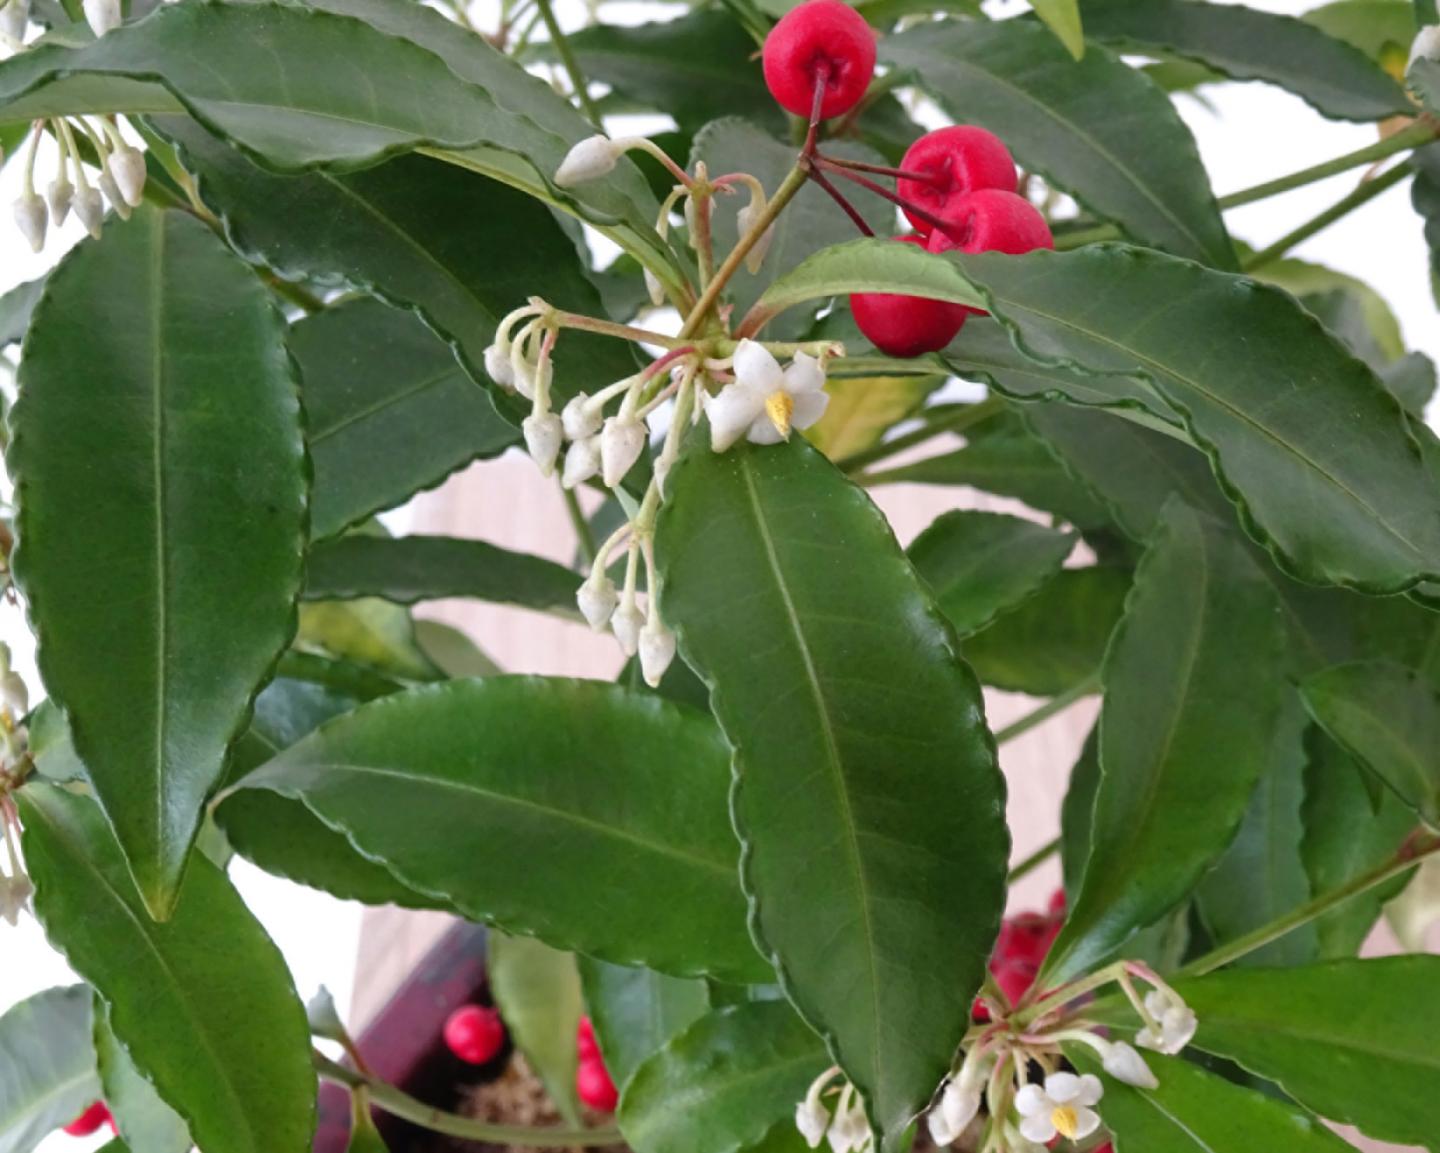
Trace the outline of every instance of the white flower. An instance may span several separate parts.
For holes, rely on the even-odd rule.
[[[28,877],[21,875],[0,878],[0,917],[13,927],[17,924],[20,912],[24,909],[33,893],[33,886]]]
[[[828,1131],[827,1138],[833,1153],[861,1153],[869,1147],[871,1140],[871,1130],[859,1094],[847,1086]]]
[[[1440,25],[1429,25],[1421,29],[1414,40],[1406,71],[1414,66],[1416,62],[1422,59],[1431,60],[1440,60]]]
[[[0,10],[0,40],[17,49],[22,45],[28,23],[29,7],[29,0],[9,0]]]
[[[812,1101],[808,1096],[796,1106],[795,1124],[808,1146],[813,1149],[818,1147],[825,1136],[830,1122],[830,1115],[818,1097]]]
[[[751,274],[758,273],[774,238],[774,226],[772,223],[752,247],[745,259],[746,267]],[[757,196],[737,214],[738,229],[741,236],[747,235],[758,221],[766,206],[765,200]]]
[[[0,702],[18,716],[23,716],[28,710],[29,699],[27,686],[18,673],[10,669],[0,676]]]
[[[1145,1008],[1159,1025],[1159,1034],[1147,1026],[1136,1035],[1136,1043],[1142,1047],[1169,1055],[1177,1055],[1187,1046],[1197,1030],[1198,1022],[1196,1014],[1172,991],[1156,989],[1145,996]]]
[[[552,475],[562,442],[562,429],[560,417],[552,412],[534,412],[522,421],[522,430],[528,451],[544,476]]]
[[[600,405],[591,405],[589,396],[583,392],[579,392],[562,409],[561,417],[565,436],[568,440],[576,441],[593,436],[600,431],[603,419],[603,413]]]
[[[58,228],[63,223],[70,211],[73,201],[75,188],[62,173],[47,186],[45,196],[50,218]]]
[[[598,179],[612,172],[630,144],[627,139],[613,140],[603,135],[595,135],[580,141],[571,148],[554,174],[554,184],[563,188]]]
[[[98,239],[101,234],[104,217],[104,203],[98,190],[83,181],[75,190],[73,202],[73,209],[76,216],[92,237]]]
[[[638,651],[640,634],[646,619],[631,595],[615,611],[610,622],[612,630],[627,657],[633,657]]]
[[[722,453],[744,436],[752,443],[768,445],[787,439],[792,428],[805,429],[821,418],[830,400],[824,389],[825,377],[816,358],[798,352],[783,373],[773,355],[758,343],[744,339],[739,345],[734,356],[735,380],[705,405],[711,426],[712,449]]]
[[[616,488],[638,459],[646,443],[647,437],[645,426],[632,415],[622,415],[605,420],[600,440],[603,481],[608,488]]]
[[[502,344],[498,340],[484,350],[484,363],[487,374],[498,384],[506,388],[514,387],[515,379],[511,363],[511,351],[508,341]]]
[[[1103,1058],[1103,1067],[1109,1075],[1126,1084],[1143,1089],[1153,1089],[1158,1087],[1158,1080],[1138,1052],[1126,1042],[1113,1042],[1107,1046]]]
[[[1046,1144],[1060,1134],[1071,1140],[1084,1139],[1096,1131],[1101,1120],[1092,1107],[1103,1097],[1103,1084],[1093,1073],[1080,1076],[1065,1071],[1047,1076],[1043,1088],[1034,1084],[1026,1084],[1016,1096],[1015,1107],[1021,1117],[1020,1132],[1029,1141]]]
[[[21,195],[14,203],[13,210],[16,225],[34,252],[39,253],[43,249],[48,223],[48,211],[44,202],[39,195],[32,191]]]
[[[950,1145],[962,1135],[978,1113],[981,1105],[982,1096],[978,1087],[963,1084],[961,1079],[946,1082],[939,1105],[930,1111],[928,1125],[934,1143],[939,1146]]]
[[[84,14],[96,37],[102,37],[122,22],[121,0],[83,0],[82,6]]]
[[[125,204],[131,207],[137,207],[141,204],[147,176],[146,164],[143,154],[134,148],[125,145],[116,148],[107,161],[106,168],[111,174]]]
[[[653,688],[657,687],[674,658],[676,650],[676,638],[674,633],[657,620],[646,623],[639,636],[639,654],[642,673],[647,684]]]
[[[610,619],[618,603],[618,595],[616,587],[612,580],[602,574],[594,574],[581,585],[577,595],[578,607],[592,629],[597,632],[603,629]]]
[[[565,456],[562,471],[562,486],[570,491],[599,473],[601,466],[600,440],[597,435],[574,441],[569,447]]]

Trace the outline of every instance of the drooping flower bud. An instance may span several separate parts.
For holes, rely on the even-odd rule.
[[[619,416],[606,419],[601,436],[601,451],[603,482],[609,488],[617,487],[637,461],[646,443],[646,430],[644,424],[633,416]]]
[[[69,213],[72,205],[75,189],[62,171],[47,187],[45,196],[50,219],[57,228],[62,225]]]
[[[631,657],[637,653],[641,631],[646,619],[631,595],[615,611],[610,623],[612,629],[626,656]]]
[[[642,673],[647,684],[653,688],[657,687],[674,658],[676,650],[676,635],[657,620],[646,623],[639,636],[639,653]]]
[[[1155,1075],[1137,1051],[1126,1042],[1112,1042],[1103,1056],[1103,1068],[1109,1075],[1126,1084],[1145,1089],[1155,1089],[1159,1083]]]
[[[603,420],[603,414],[599,406],[590,406],[588,394],[580,392],[565,404],[561,416],[565,437],[570,440],[577,441],[594,436],[600,430]]]
[[[580,141],[571,148],[556,171],[553,178],[556,185],[563,188],[595,180],[607,175],[614,170],[627,145],[624,140],[612,140],[600,133]]]
[[[100,191],[113,207],[122,220],[128,220],[132,214],[132,209],[126,202],[108,169],[102,169],[97,178],[97,185]]]
[[[600,440],[598,436],[591,436],[572,442],[565,455],[562,472],[562,486],[566,489],[573,489],[598,474],[601,468],[601,459]]]
[[[97,38],[102,37],[122,22],[121,0],[83,0],[82,7],[87,21]]]
[[[8,0],[7,4],[0,8],[0,42],[4,42],[8,46],[17,49],[22,46],[28,23],[29,9],[29,0]]]
[[[117,147],[108,159],[106,167],[111,174],[125,204],[131,207],[138,207],[142,201],[147,175],[145,158],[141,152],[126,145]]]
[[[73,209],[77,218],[93,238],[100,239],[104,217],[104,203],[99,190],[83,181],[80,186],[75,189],[73,201]]]
[[[759,238],[747,254],[745,260],[746,269],[753,275],[758,273],[774,239],[774,227],[773,222]],[[756,194],[747,206],[741,209],[737,215],[737,221],[740,236],[747,235],[758,222],[766,207],[766,201]]]
[[[14,218],[17,226],[33,251],[38,253],[43,249],[48,223],[48,211],[45,203],[38,194],[31,191],[21,195],[13,205]]]
[[[1414,66],[1416,62],[1422,59],[1431,60],[1440,60],[1440,25],[1429,25],[1420,29],[1413,43],[1407,66],[1407,71]]]
[[[497,342],[490,345],[484,350],[484,363],[487,374],[498,384],[509,389],[514,386],[515,380],[511,362],[511,353],[508,343],[504,345]]]
[[[577,594],[578,607],[592,629],[597,632],[603,629],[610,619],[616,608],[619,598],[615,583],[605,575],[593,575],[582,584]]]
[[[562,441],[562,430],[560,418],[552,412],[536,412],[525,418],[522,424],[522,430],[529,453],[544,476],[552,475]]]

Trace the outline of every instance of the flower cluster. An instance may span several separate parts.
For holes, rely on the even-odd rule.
[[[0,794],[0,821],[10,870],[8,875],[0,871],[0,917],[13,926],[33,894],[33,887],[21,864],[15,845],[19,830],[18,815],[9,794],[9,788],[29,770],[28,734],[22,723],[29,706],[28,690],[23,680],[11,666],[11,652],[8,646],[0,642],[0,752],[3,756],[0,779],[5,788]]]
[[[22,191],[13,206],[14,221],[34,252],[42,251],[50,225],[60,227],[72,211],[92,237],[99,237],[107,200],[124,219],[141,203],[146,181],[145,156],[124,139],[113,117],[90,118],[78,117],[37,121],[32,131],[24,169]],[[43,197],[36,191],[36,168],[39,145],[48,128],[59,145],[59,157],[54,177],[48,182]],[[86,164],[99,165],[92,185]]]

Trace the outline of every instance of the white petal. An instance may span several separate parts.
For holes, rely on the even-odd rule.
[[[706,402],[705,410],[711,426],[711,443],[714,451],[723,452],[735,443],[744,435],[756,418],[764,416],[764,399],[738,384],[726,385],[719,394]]]
[[[121,23],[122,17],[120,0],[83,0],[82,7],[84,14],[96,37],[101,37]]]
[[[747,440],[758,445],[772,445],[780,443],[785,439],[770,418],[768,413],[763,412],[754,420],[747,432]]]
[[[581,612],[592,629],[598,632],[609,622],[618,602],[618,595],[615,585],[609,578],[602,577],[598,580],[588,580],[582,584],[577,594],[577,602]]]
[[[505,387],[513,387],[515,378],[511,362],[510,350],[497,344],[492,344],[484,350],[484,362],[486,371],[495,382]]]
[[[1152,990],[1144,997],[1144,1006],[1151,1016],[1158,1020],[1163,1017],[1171,1003],[1170,999],[1159,990]]]
[[[1140,1088],[1153,1089],[1159,1085],[1153,1073],[1138,1052],[1126,1042],[1113,1042],[1105,1053],[1103,1064],[1106,1072],[1116,1079],[1126,1084]]]
[[[951,1145],[960,1135],[958,1131],[951,1127],[948,1120],[939,1109],[932,1109],[927,1116],[927,1125],[932,1142],[938,1147],[945,1147]]]
[[[830,1117],[828,1111],[820,1104],[805,1100],[797,1104],[795,1118],[796,1127],[810,1148],[817,1148],[824,1139],[829,1123]]]
[[[947,1123],[957,1134],[964,1131],[978,1113],[981,1103],[981,1093],[976,1089],[962,1088],[957,1082],[950,1082],[942,1094],[941,1107]]]
[[[1023,1116],[1047,1115],[1053,1107],[1053,1103],[1040,1086],[1033,1084],[1027,1084],[1018,1091],[1015,1100],[1015,1108]]]
[[[1430,25],[1421,29],[1414,40],[1406,71],[1422,58],[1432,60],[1440,59],[1440,25]]]
[[[747,339],[740,342],[734,355],[734,370],[738,382],[747,389],[765,396],[781,387],[783,376],[780,366],[772,354],[760,344]]]
[[[600,178],[613,171],[623,150],[617,147],[616,143],[603,135],[595,135],[580,141],[570,149],[554,175],[554,183],[560,187],[568,187]]]
[[[28,689],[23,679],[11,669],[0,676],[0,701],[17,716],[23,716],[28,710],[29,704]]]
[[[1083,1091],[1082,1079],[1074,1073],[1058,1072],[1048,1076],[1045,1080],[1044,1087],[1045,1094],[1057,1105],[1064,1105],[1080,1098]]]
[[[1044,1113],[1024,1117],[1019,1126],[1021,1134],[1027,1139],[1043,1145],[1057,1137],[1057,1131],[1050,1118],[1050,1110]]]
[[[1079,1091],[1075,1098],[1079,1105],[1086,1106],[1093,1106],[1103,1097],[1104,1091],[1103,1083],[1096,1075],[1087,1073],[1079,1078]]]
[[[565,404],[561,414],[565,438],[576,441],[592,436],[600,430],[603,420],[603,413],[598,405],[592,406],[588,404],[589,398],[586,393],[580,392]]]
[[[791,415],[791,424],[794,429],[805,429],[811,427],[824,415],[830,401],[830,396],[826,391],[807,392],[794,395],[794,408]]]
[[[1154,1051],[1163,1051],[1161,1041],[1150,1028],[1146,1027],[1138,1031],[1135,1038],[1136,1044],[1143,1048]]]
[[[1076,1130],[1075,1139],[1082,1140],[1096,1131],[1100,1123],[1100,1119],[1097,1113],[1090,1108],[1081,1106],[1075,1109],[1076,1119]]]
[[[798,395],[823,390],[826,378],[817,358],[803,352],[797,352],[784,372],[785,388],[793,395]]]
[[[0,40],[16,48],[20,47],[27,29],[29,5],[28,0],[11,0],[0,11]]]

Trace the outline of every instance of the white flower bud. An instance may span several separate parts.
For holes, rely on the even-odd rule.
[[[645,622],[644,615],[632,598],[615,610],[610,622],[612,630],[627,657],[634,656],[638,650],[640,634]]]
[[[582,614],[592,629],[598,632],[608,623],[618,604],[618,594],[613,581],[602,575],[592,576],[581,585],[577,595],[577,604]]]
[[[811,1101],[808,1097],[796,1106],[795,1121],[796,1127],[810,1148],[817,1148],[824,1138],[830,1124],[830,1113],[818,1100]]]
[[[15,223],[34,252],[38,253],[43,249],[48,223],[48,211],[44,202],[37,193],[31,192],[19,197],[15,202],[13,208]]]
[[[941,1109],[937,1108],[931,1110],[927,1117],[927,1124],[931,1139],[933,1144],[940,1148],[946,1147],[954,1143],[961,1133],[952,1128]]]
[[[121,0],[82,0],[82,8],[87,21],[97,38],[102,37],[122,22]]]
[[[746,268],[753,275],[759,272],[774,238],[774,224],[765,231],[747,254],[745,261]],[[766,206],[764,201],[757,197],[737,214],[737,223],[741,237],[748,234],[758,221]]]
[[[138,207],[142,202],[147,173],[144,155],[137,150],[128,146],[118,146],[109,158],[106,167],[111,174],[125,204],[131,207]]]
[[[967,1128],[979,1111],[981,1103],[981,1094],[979,1088],[963,1083],[963,1080],[948,1082],[942,1094],[940,1109],[949,1127],[957,1136]]]
[[[562,188],[599,179],[613,171],[625,149],[624,141],[614,141],[603,135],[598,134],[580,141],[571,148],[554,175],[554,183]]]
[[[73,208],[76,216],[92,237],[97,239],[100,237],[104,218],[104,203],[99,191],[87,183],[83,183],[74,191]]]
[[[516,384],[511,361],[511,351],[508,345],[493,343],[484,350],[484,363],[487,374],[498,384],[508,389]]]
[[[1414,40],[1407,67],[1407,71],[1414,66],[1416,62],[1422,59],[1429,60],[1440,60],[1440,25],[1429,25],[1421,29]]]
[[[639,458],[647,439],[645,426],[633,416],[609,418],[605,421],[601,435],[601,451],[603,482],[609,488],[617,487]]]
[[[56,227],[61,226],[68,215],[72,206],[75,189],[63,173],[48,185],[45,196],[50,219]]]
[[[0,675],[0,701],[17,716],[22,716],[28,712],[29,703],[28,690],[22,678],[12,670]]]
[[[676,650],[676,638],[674,633],[658,621],[648,622],[640,632],[638,645],[642,673],[647,684],[653,688],[657,687],[674,658]]]
[[[562,472],[562,486],[567,489],[573,489],[598,474],[601,468],[601,458],[600,441],[597,435],[572,442],[565,455]]]
[[[0,917],[12,926],[16,926],[20,914],[33,894],[33,886],[28,877],[21,875],[11,877],[0,878]]]
[[[533,413],[522,422],[522,431],[530,454],[544,476],[552,475],[562,441],[561,419],[553,412]]]
[[[648,296],[652,304],[656,307],[664,306],[666,299],[664,288],[660,280],[648,267],[643,267],[643,276]]]
[[[10,0],[0,10],[0,40],[16,50],[22,46],[28,23],[29,9],[29,0]]]
[[[1115,1042],[1110,1044],[1103,1058],[1103,1067],[1109,1075],[1126,1084],[1145,1089],[1155,1089],[1158,1085],[1158,1080],[1138,1052],[1126,1042]]]
[[[603,420],[603,414],[599,406],[590,406],[588,394],[580,392],[567,403],[562,410],[561,416],[565,438],[574,441],[579,441],[593,436],[600,431]]]
[[[113,207],[122,220],[128,220],[132,214],[132,209],[125,201],[108,169],[102,169],[97,179],[97,185],[100,191]]]

